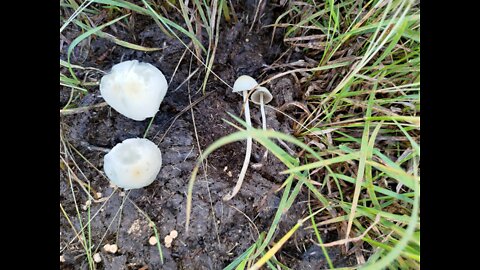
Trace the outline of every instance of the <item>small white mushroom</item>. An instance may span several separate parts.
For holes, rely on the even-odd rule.
[[[257,81],[251,77],[246,75],[241,75],[235,82],[233,88],[233,92],[242,92],[243,96],[243,100],[245,104],[245,118],[247,126],[247,130],[251,128],[251,123],[249,106],[248,95],[248,91],[253,89],[258,86]],[[247,146],[246,153],[243,165],[236,184],[231,194],[226,194],[223,198],[224,201],[227,201],[231,199],[237,194],[240,189],[244,179],[248,167],[252,149],[252,138],[248,136],[247,141]]]
[[[256,104],[260,105],[262,118],[262,126],[263,130],[266,130],[266,119],[264,105],[269,103],[273,98],[273,96],[267,88],[263,87],[258,87],[255,92],[251,95],[251,101]]]
[[[103,76],[100,83],[100,92],[105,101],[113,108],[121,114],[134,120],[140,121],[144,120],[148,117],[152,117],[157,113],[167,91],[168,85],[167,81],[161,71],[153,65],[135,60],[121,62],[113,66],[110,73]]]
[[[109,153],[104,156],[104,171],[111,182],[120,187],[126,189],[132,189],[141,188],[150,185],[156,178],[160,170],[162,163],[162,158],[160,150],[157,145],[147,139],[141,138],[131,138],[123,141],[111,149]]]
[[[266,130],[266,123],[265,108],[265,104],[269,103],[273,98],[273,96],[267,88],[263,87],[259,87],[252,93],[251,97],[251,101],[256,104],[260,105],[262,121],[262,128],[265,132]],[[263,161],[267,160],[268,151],[265,151],[264,155],[263,156]]]

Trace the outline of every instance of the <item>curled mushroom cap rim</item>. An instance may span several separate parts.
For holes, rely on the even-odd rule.
[[[261,104],[260,100],[260,96],[263,95],[263,103],[266,104],[270,102],[273,98],[273,96],[267,88],[260,86],[251,94],[251,101],[256,104],[259,105]]]

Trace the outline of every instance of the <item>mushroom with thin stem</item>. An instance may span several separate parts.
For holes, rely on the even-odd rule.
[[[251,128],[251,123],[249,105],[248,95],[248,91],[253,89],[258,86],[257,81],[251,77],[246,75],[241,75],[235,82],[233,88],[233,92],[242,92],[243,96],[243,101],[245,105],[245,118],[247,126],[247,130]],[[225,195],[222,200],[226,201],[231,200],[239,191],[242,185],[248,167],[252,149],[252,138],[247,136],[247,144],[246,153],[242,168],[239,177],[235,186],[232,193]]]
[[[167,92],[168,84],[164,75],[159,69],[149,63],[141,62],[136,60],[122,62],[114,65],[109,73],[103,76],[100,82],[100,91],[102,96],[107,103],[109,105],[118,112],[123,115],[134,120],[140,121],[144,120],[148,117],[153,117],[157,112]]]
[[[269,103],[273,98],[273,96],[267,88],[263,87],[259,87],[252,93],[251,97],[251,101],[256,104],[260,105],[262,121],[262,127],[266,132],[266,123],[265,108],[265,104]],[[267,159],[268,151],[266,151],[263,156],[263,160]]]
[[[262,122],[262,126],[263,130],[266,130],[266,119],[264,105],[269,103],[273,98],[273,96],[267,88],[263,87],[258,87],[252,95],[251,93],[251,101],[256,104],[260,106],[261,110]]]
[[[162,162],[162,157],[161,152],[157,145],[148,139],[140,138],[130,138],[114,146],[104,157],[104,170],[106,175],[111,182],[116,185],[127,190],[141,188],[150,185],[156,178],[161,168]]]

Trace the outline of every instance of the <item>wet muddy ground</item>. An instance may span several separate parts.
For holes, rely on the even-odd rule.
[[[102,261],[96,265],[98,269],[149,269],[222,269],[255,242],[257,228],[261,232],[269,229],[282,194],[274,192],[286,178],[278,172],[285,169],[282,163],[270,154],[266,165],[260,168],[249,168],[241,191],[230,202],[223,202],[222,197],[234,187],[243,162],[246,142],[238,142],[226,145],[208,157],[207,179],[200,171],[194,189],[190,236],[185,235],[185,213],[187,184],[199,153],[197,142],[203,150],[216,140],[236,131],[222,119],[233,121],[226,112],[241,115],[242,97],[211,75],[206,88],[206,97],[192,107],[194,119],[191,110],[182,111],[190,105],[189,93],[193,102],[202,98],[201,86],[204,73],[192,77],[188,83],[182,84],[197,66],[195,59],[190,65],[190,54],[186,54],[173,78],[174,71],[186,48],[178,40],[167,37],[150,18],[136,15],[133,29],[136,39],[127,31],[117,27],[115,35],[119,38],[145,46],[164,48],[156,52],[140,52],[118,46],[103,38],[92,38],[89,43],[75,51],[74,63],[107,71],[112,65],[121,61],[135,59],[153,64],[163,72],[170,83],[168,92],[146,137],[159,145],[163,156],[163,166],[155,182],[148,187],[131,191],[127,197],[147,214],[157,226],[161,240],[173,230],[180,232],[170,248],[162,247],[165,264],[161,264],[157,247],[149,244],[148,240],[154,233],[147,220],[133,204],[126,200],[120,218],[114,219],[124,198],[118,190],[105,202],[91,202],[91,213],[100,212],[91,222],[92,243],[100,254]],[[73,151],[72,156],[80,169],[70,166],[82,182],[89,179],[93,188],[106,199],[114,190],[105,177],[92,166],[102,170],[104,150],[128,138],[143,137],[150,119],[140,122],[128,119],[106,105],[80,113],[62,116],[60,126],[65,140],[81,153],[85,159]],[[259,25],[248,34],[249,25],[244,18],[254,12],[238,8],[237,13],[243,16],[237,24],[222,24],[220,38],[213,71],[231,86],[239,75],[247,74],[261,80],[274,71],[268,72],[259,77],[267,66],[272,64],[287,48],[282,41],[282,31],[277,33],[270,47],[271,28],[260,28],[273,22],[282,9],[267,5]],[[294,269],[323,269],[327,266],[321,250],[309,240],[316,239],[312,230],[300,229],[278,254],[277,259]],[[60,212],[60,248],[64,247],[62,269],[88,269],[84,249],[77,240],[67,246],[75,234],[64,215]],[[273,91],[274,99],[269,105],[277,108],[289,101],[302,101],[302,92],[293,79],[287,76],[265,85]],[[294,206],[282,218],[274,242],[285,234],[298,220],[306,216],[306,190],[302,190]],[[80,228],[66,170],[60,169],[60,202],[76,228]],[[292,134],[292,121],[267,106],[267,128]],[[89,106],[103,102],[97,87],[92,87],[90,92],[81,96],[75,103],[79,107]],[[329,252],[335,266],[355,264],[355,257],[342,255],[340,249],[330,248]],[[88,198],[78,185],[74,184],[75,197],[85,224],[88,212],[82,209]],[[261,127],[260,109],[251,102],[252,123],[256,127]],[[254,142],[251,164],[259,162],[264,150]],[[102,73],[81,71],[76,75],[99,81]],[[60,109],[66,104],[71,91],[60,88]],[[117,244],[119,249],[114,255],[101,249],[106,244]],[[324,241],[337,240],[336,232],[323,233]],[[68,39],[73,39],[78,33],[72,30],[64,35]],[[291,57],[301,59],[301,55],[295,54]]]

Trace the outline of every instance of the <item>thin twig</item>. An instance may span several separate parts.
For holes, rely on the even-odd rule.
[[[249,216],[247,215],[239,209],[236,207],[232,205],[227,205],[243,215],[244,216],[245,216],[248,221],[252,224],[257,233],[257,239],[260,234],[258,228]]]
[[[60,114],[63,115],[69,115],[86,112],[90,110],[90,109],[102,107],[106,106],[107,104],[106,102],[102,102],[97,104],[89,106],[76,108],[72,109],[64,109],[60,110]]]
[[[324,247],[328,247],[340,245],[349,243],[350,242],[354,242],[362,240],[365,237],[369,230],[371,230],[380,220],[380,215],[377,215],[374,222],[359,236],[352,238],[343,239],[336,241],[328,243],[323,244]],[[321,245],[317,243],[313,243],[316,244],[314,245],[321,246]]]
[[[197,104],[205,99],[211,94],[214,92],[212,91],[207,93],[190,104],[183,109],[174,117],[173,118],[172,122],[160,139],[158,143],[159,144],[162,142],[166,135],[169,131],[175,122],[180,116],[191,108],[192,108]],[[155,135],[152,140],[153,140],[159,135],[160,131],[158,131]]]
[[[125,195],[125,196],[119,208],[112,219],[107,228],[105,232],[99,242],[97,247],[93,253],[96,254],[106,236],[109,230],[113,223],[116,219],[119,214],[123,211],[123,207],[126,200],[126,197],[129,195],[130,191]],[[118,222],[117,235],[116,243],[118,243],[118,228],[120,227],[121,221],[121,215],[120,218]]]
[[[206,187],[209,199],[210,206],[212,213],[213,219],[213,223],[215,228],[217,241],[220,246],[220,242],[218,226],[216,221],[216,217],[210,190],[208,182],[207,173],[208,164],[206,159],[205,159],[203,160],[202,161],[202,166],[204,174],[204,178],[206,183]],[[194,130],[194,132],[200,156],[203,156],[202,150],[200,145],[199,140],[198,134],[195,121],[195,114],[194,116],[193,106],[190,106],[190,108]],[[189,101],[189,104],[192,104],[191,98],[190,83],[188,81],[187,85]],[[191,67],[192,59],[191,58],[190,65],[190,69]]]

